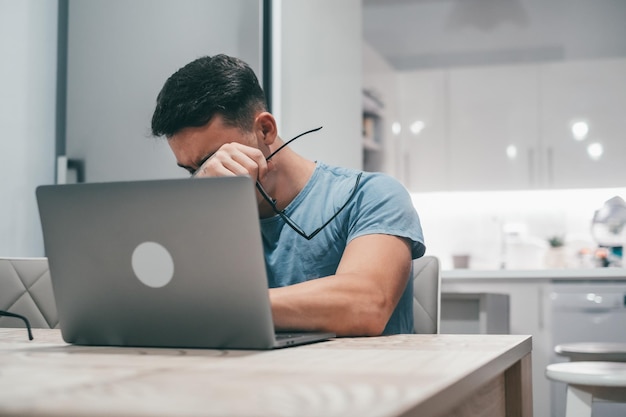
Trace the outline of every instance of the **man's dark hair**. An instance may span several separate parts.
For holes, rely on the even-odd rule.
[[[151,125],[153,135],[170,137],[186,127],[200,127],[209,122],[214,115],[220,114],[226,124],[247,131],[251,130],[255,114],[260,111],[265,111],[267,108],[265,95],[252,69],[243,60],[220,54],[212,57],[207,56],[196,59],[183,67],[169,77],[158,95]]]

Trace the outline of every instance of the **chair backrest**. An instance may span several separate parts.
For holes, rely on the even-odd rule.
[[[34,328],[53,328],[58,327],[58,319],[48,267],[47,258],[0,258],[0,310],[10,311],[27,317]],[[432,256],[424,256],[413,261],[413,303],[414,329],[417,334],[439,334],[440,320],[440,267],[438,259]],[[20,321],[5,317],[0,317],[0,327],[18,327],[22,325]]]
[[[48,266],[47,258],[0,258],[0,309],[25,316],[33,328],[53,328],[58,327],[58,318]],[[0,317],[0,327],[23,327],[23,322],[7,317]]]
[[[438,334],[440,326],[441,287],[440,268],[440,264],[438,258],[431,256],[424,256],[413,261],[413,304],[414,326],[415,333],[422,334]]]

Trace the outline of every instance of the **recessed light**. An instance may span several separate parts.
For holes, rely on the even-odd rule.
[[[410,128],[411,132],[415,135],[417,135],[422,131],[425,126],[425,124],[424,122],[420,120],[417,120],[411,124]]]
[[[517,147],[514,145],[509,145],[506,149],[506,154],[508,158],[512,160],[517,158]]]
[[[587,122],[583,121],[579,121],[572,123],[571,128],[572,134],[575,140],[581,141],[583,140],[587,137],[589,130],[589,126]]]
[[[602,156],[604,151],[603,148],[602,144],[596,142],[591,144],[587,147],[587,152],[589,156],[592,160],[599,160]]]

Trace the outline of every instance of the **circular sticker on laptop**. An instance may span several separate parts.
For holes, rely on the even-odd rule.
[[[174,264],[172,256],[164,246],[155,242],[147,241],[138,245],[133,252],[132,257],[132,268],[137,278],[145,285],[154,288],[159,288],[168,284],[173,277],[174,269]]]

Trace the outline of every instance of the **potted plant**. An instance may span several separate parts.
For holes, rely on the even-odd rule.
[[[545,266],[548,268],[565,268],[566,264],[565,256],[565,252],[564,245],[565,247],[564,237],[557,235],[555,235],[548,238],[547,240],[549,247],[544,259]]]

